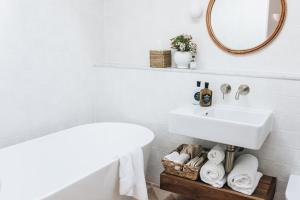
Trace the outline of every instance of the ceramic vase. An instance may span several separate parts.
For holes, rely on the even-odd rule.
[[[189,67],[189,65],[192,59],[192,55],[191,52],[184,52],[176,51],[174,54],[174,61],[176,65],[177,68],[182,69],[188,69]]]

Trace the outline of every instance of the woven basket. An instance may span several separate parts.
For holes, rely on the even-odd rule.
[[[171,52],[170,50],[166,50],[160,51],[151,50],[150,53],[150,67],[155,68],[166,68],[171,67]]]
[[[199,173],[201,168],[206,161],[206,160],[198,167],[192,167],[185,164],[174,163],[173,161],[165,160],[163,157],[161,161],[165,171],[165,173],[177,176],[191,180],[195,180],[194,181],[199,179]],[[178,147],[178,148],[171,152],[171,153],[177,151],[179,154],[186,144],[183,144]],[[207,153],[204,151],[203,150],[201,156],[204,154],[206,158]],[[200,155],[198,155],[191,156],[191,160],[192,159],[197,156],[199,156]]]

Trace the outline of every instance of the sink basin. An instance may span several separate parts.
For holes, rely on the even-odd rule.
[[[218,106],[207,108],[203,108],[199,106],[191,105],[174,110],[169,113],[169,120],[168,124],[169,128],[169,132],[192,137],[215,142],[230,145],[258,150],[262,145],[271,131],[273,119],[272,111],[268,110],[259,110],[247,108],[226,106]]]

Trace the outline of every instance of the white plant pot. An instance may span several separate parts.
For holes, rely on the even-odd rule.
[[[176,51],[174,55],[174,61],[176,65],[177,68],[184,69],[188,69],[189,67],[189,65],[192,59],[192,56],[191,52],[182,52]]]

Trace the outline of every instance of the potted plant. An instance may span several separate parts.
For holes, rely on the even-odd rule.
[[[192,36],[190,35],[183,34],[171,39],[171,48],[176,50],[175,54],[174,55],[174,60],[177,67],[177,68],[181,68],[185,69],[189,68],[189,65],[192,59],[192,57],[196,55],[197,51],[197,46],[196,44],[192,42]]]

